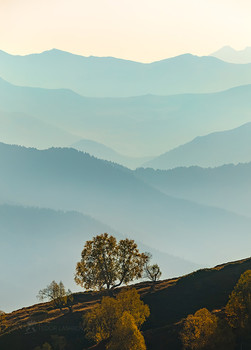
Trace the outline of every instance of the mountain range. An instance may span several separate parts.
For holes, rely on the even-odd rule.
[[[207,168],[208,167],[214,167],[230,163],[235,164],[249,162],[251,161],[251,123],[246,124],[234,129],[225,131],[212,133],[208,135],[197,137],[191,141],[145,163],[142,167],[147,167],[157,169],[171,169],[177,167],[181,167],[198,166]]]
[[[5,201],[21,205],[67,211],[79,211],[113,227],[118,232],[142,242],[151,247],[178,257],[201,265],[218,263],[224,259],[239,258],[248,254],[251,237],[249,229],[251,223],[251,219],[230,212],[225,210],[199,204],[190,201],[165,194],[135,176],[133,172],[128,169],[115,164],[100,160],[73,149],[52,149],[41,151],[14,146],[0,144],[1,173],[0,178],[0,192]]]
[[[148,95],[139,97],[99,99],[95,98],[85,98],[69,90],[52,90],[36,88],[17,87],[0,79],[0,109],[5,113],[18,113],[19,117],[23,115],[34,117],[47,125],[57,128],[53,145],[48,141],[46,147],[62,145],[62,138],[58,129],[67,133],[67,146],[75,141],[69,143],[69,139],[73,137],[77,140],[85,139],[94,140],[116,150],[120,154],[132,157],[145,157],[155,156],[187,142],[199,135],[205,135],[212,132],[234,128],[251,121],[251,85],[239,87],[218,93],[206,94],[191,94],[171,96],[154,96]],[[44,148],[47,138],[47,134],[42,134],[43,128],[37,138],[38,142],[33,145],[39,148]],[[29,130],[29,125],[21,117],[20,122],[22,129]],[[31,142],[28,137],[25,145],[30,146]],[[5,134],[1,134],[0,128],[0,138],[6,138]],[[34,135],[30,136],[34,141]]]
[[[234,165],[230,164],[214,168],[187,167],[182,167],[169,170],[138,169],[133,173],[146,183],[168,195],[193,201],[199,203],[224,209],[244,216],[251,217],[251,168],[251,162],[247,163]]]
[[[242,65],[230,64],[209,56],[200,57],[187,54],[147,64],[119,59],[111,57],[85,57],[54,49],[37,54],[33,54],[25,56],[11,55],[0,50],[0,77],[16,85],[39,87],[52,89],[65,88],[70,89],[84,96],[93,97],[123,97],[136,96],[148,94],[163,95],[190,93],[204,93],[220,91],[237,86],[251,83],[251,73],[250,64]]]
[[[0,226],[1,241],[0,264],[6,266],[0,277],[2,287],[0,297],[7,310],[30,304],[37,292],[52,280],[63,280],[67,287],[76,290],[73,281],[74,269],[85,241],[95,235],[103,232],[135,239],[142,251],[150,251],[166,277],[188,273],[197,268],[250,256],[251,196],[251,64],[228,63],[214,57],[199,57],[188,54],[149,64],[145,64],[108,57],[84,57],[57,50],[25,56],[16,56],[0,51]]]

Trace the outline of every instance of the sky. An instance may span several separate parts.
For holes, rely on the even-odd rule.
[[[245,0],[88,0],[0,0],[0,49],[13,54],[25,54],[44,51],[53,48],[64,50],[86,56],[112,56],[144,62],[149,62],[166,58],[189,52],[198,55],[207,55],[226,45],[229,45],[239,50],[251,45],[251,0]]]

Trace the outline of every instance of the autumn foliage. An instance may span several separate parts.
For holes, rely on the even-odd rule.
[[[131,347],[128,347],[128,341],[127,344],[127,348],[123,347],[128,350],[139,349],[145,349],[143,345],[144,341],[139,329],[146,319],[150,314],[149,307],[142,302],[139,295],[135,289],[128,289],[120,292],[115,298],[107,297],[103,297],[101,303],[92,310],[85,314],[84,319],[84,323],[87,337],[94,340],[97,343],[108,339],[110,342],[108,346],[109,349],[116,349],[115,344],[115,339],[121,338],[123,333],[132,336],[126,340],[131,341]],[[137,346],[133,344],[138,344]]]
[[[6,316],[4,312],[0,310],[0,332],[4,330],[6,326]]]
[[[226,311],[230,325],[234,328],[245,331],[249,331],[251,334],[251,270],[247,270],[246,272],[242,274],[239,280],[229,298],[229,300],[226,306]]]
[[[181,334],[183,344],[185,349],[203,349],[207,347],[210,343],[211,339],[216,332],[217,326],[217,317],[205,308],[199,310],[193,315],[188,315],[185,322],[183,330]]]
[[[183,329],[181,333],[181,338],[184,349],[192,349],[217,350],[234,349],[237,344],[238,348],[244,349],[244,344],[250,344],[251,326],[251,270],[246,270],[241,276],[229,297],[229,300],[225,309],[225,317],[222,315],[220,319],[213,313],[204,308],[199,310],[193,315],[188,315],[184,323]]]
[[[134,318],[129,312],[125,311],[122,316],[117,322],[110,341],[107,346],[107,350],[146,350],[146,347],[143,335],[142,335],[137,326]]]
[[[86,242],[81,255],[81,261],[77,263],[75,278],[75,282],[88,290],[100,290],[104,288],[113,289],[123,284],[127,284],[135,279],[141,278],[143,274],[144,266],[148,258],[147,254],[140,253],[134,240],[124,239],[117,242],[116,238],[105,233],[104,234],[98,235],[91,240]]]

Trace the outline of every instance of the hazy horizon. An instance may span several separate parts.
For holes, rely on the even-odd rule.
[[[61,50],[87,56],[91,55],[103,57],[110,56],[142,62],[150,62],[172,57],[189,52],[196,55],[208,55],[224,46],[229,45],[238,50],[251,45],[249,34],[251,27],[250,20],[251,4],[247,1],[207,1],[192,0],[188,3],[184,0],[179,0],[174,3],[169,0],[146,1],[140,0],[123,2],[95,0],[91,2],[76,0],[71,2],[55,0],[53,1],[25,0],[21,3],[16,0],[3,0],[0,4],[0,20],[1,48],[6,52],[23,55],[31,53],[44,51],[55,47]]]

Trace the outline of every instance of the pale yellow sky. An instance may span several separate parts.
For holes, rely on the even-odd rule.
[[[251,0],[126,0],[0,0],[0,49],[15,54],[24,54],[56,48],[87,56],[91,55],[100,56],[111,56],[147,62],[153,61],[188,52],[199,55],[206,55],[226,45],[230,45],[236,49],[242,49],[247,46],[251,46]]]

